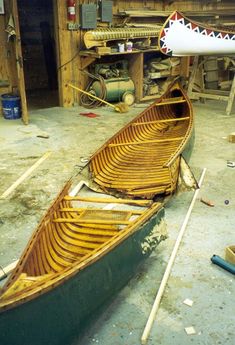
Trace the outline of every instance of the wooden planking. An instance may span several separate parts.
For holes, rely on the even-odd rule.
[[[140,101],[143,96],[143,69],[144,57],[143,53],[140,53],[135,55],[135,54],[130,56],[129,63],[129,73],[134,83],[135,87],[135,95],[137,103],[139,101]]]

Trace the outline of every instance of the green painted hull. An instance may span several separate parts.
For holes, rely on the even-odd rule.
[[[84,329],[88,326],[93,315],[119,290],[124,286],[133,275],[141,261],[151,253],[153,246],[144,254],[141,246],[156,224],[160,223],[164,216],[164,209],[162,209],[125,240],[105,255],[100,259],[84,269],[62,284],[34,299],[0,314],[0,345],[41,345],[45,344],[52,345],[69,345],[73,340],[81,335]]]

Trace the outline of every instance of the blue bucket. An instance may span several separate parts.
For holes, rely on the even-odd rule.
[[[21,104],[20,97],[12,94],[3,94],[2,96],[1,94],[2,107],[3,111],[3,115],[5,119],[17,119],[21,118]]]

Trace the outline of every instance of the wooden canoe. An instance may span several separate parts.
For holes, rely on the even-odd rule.
[[[143,200],[134,201],[110,198],[102,199],[85,198],[77,196],[72,197],[68,194],[70,186],[69,182],[62,191],[44,216],[29,242],[16,267],[0,293],[0,344],[9,345],[37,345],[48,344],[52,345],[69,344],[74,337],[79,336],[88,321],[94,314],[98,307],[107,302],[108,298],[128,281],[143,258],[148,256],[157,243],[154,233],[154,226],[160,222],[164,214],[161,204]],[[110,205],[113,201],[117,205],[115,210],[102,209],[104,203]],[[84,206],[84,200],[89,204]]]
[[[161,98],[151,105],[103,145],[91,158],[89,166],[92,178],[105,192],[110,193],[123,195],[126,197],[135,197],[151,199],[156,195],[169,194],[175,192],[178,177],[180,156],[191,134],[193,125],[193,113],[191,104],[187,96],[178,83],[174,83]]]
[[[161,203],[153,202],[152,197],[162,193],[168,194],[175,190],[178,177],[180,154],[188,141],[192,128],[192,108],[184,92],[178,84],[174,84],[163,97],[153,104],[104,145],[92,158],[89,164],[94,180],[109,194],[117,191],[124,195],[123,199],[114,198],[108,195],[104,198],[87,196],[73,196],[69,195],[70,183],[69,181],[49,209],[36,229],[11,275],[0,291],[0,344],[9,345],[40,345],[44,344],[57,345],[70,344],[75,337],[79,336],[84,328],[100,307],[131,278],[139,263],[152,252],[158,243],[155,224],[157,225],[163,220],[164,210]]]
[[[159,46],[162,53],[171,56],[185,56],[208,55],[216,55],[235,54],[235,32],[224,31],[195,22],[185,17],[181,12],[176,11],[171,14],[162,27],[159,37]]]

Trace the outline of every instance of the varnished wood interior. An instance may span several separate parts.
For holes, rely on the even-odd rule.
[[[76,208],[72,207],[71,202],[63,199],[60,203],[58,209],[54,211],[53,216],[43,224],[43,228],[32,252],[29,256],[24,268],[24,272],[31,276],[37,276],[50,273],[59,272],[74,263],[82,260],[84,256],[90,253],[109,240],[119,232],[119,224],[122,224],[123,218],[121,213],[109,211],[95,210],[88,210],[80,208]],[[116,224],[113,224],[114,219],[117,219]],[[126,221],[125,212],[123,215]]]
[[[0,295],[0,311],[18,303],[23,303],[62,282],[99,259],[127,238],[160,208],[162,204],[147,200],[139,200],[135,197],[151,199],[156,194],[173,192],[177,182],[179,167],[180,153],[190,134],[192,126],[192,113],[190,105],[185,95],[178,85],[174,85],[170,91],[156,103],[147,109],[116,135],[107,142],[91,159],[90,166],[94,180],[111,195],[113,190],[121,191],[125,196],[134,197],[130,200],[122,199],[73,196],[69,196],[69,182],[64,188],[51,206],[35,231],[10,278],[4,286]],[[102,203],[116,203],[120,205],[114,210],[104,209]],[[126,205],[127,203],[131,204],[124,211],[120,204]]]
[[[157,102],[149,107],[141,114],[110,140],[92,157],[90,164],[90,171],[95,182],[105,191],[112,192],[117,191],[127,196],[132,197],[151,198],[157,194],[167,194],[171,193],[175,190],[178,175],[179,163],[179,155],[183,148],[191,132],[192,126],[192,111],[188,99],[178,84],[176,84]]]
[[[70,197],[68,194],[68,185],[61,193],[40,223],[27,247],[10,279],[5,285],[0,296],[0,312],[2,306],[16,300],[20,299],[24,294],[29,295],[36,289],[40,289],[43,287],[52,286],[55,281],[65,278],[71,271],[76,271],[77,267],[93,262],[98,256],[101,251],[110,248],[118,243],[134,229],[152,214],[160,207],[159,203],[152,204],[147,208],[139,208],[143,201],[136,201],[138,208],[132,207],[127,210],[105,210],[103,205],[97,208],[97,204],[92,202],[93,198],[85,198],[89,205],[73,205],[74,201],[80,204],[79,197]],[[108,198],[104,199],[100,199],[100,203],[108,203]],[[127,200],[116,199],[121,203],[127,204]],[[111,197],[110,204],[115,200]]]

